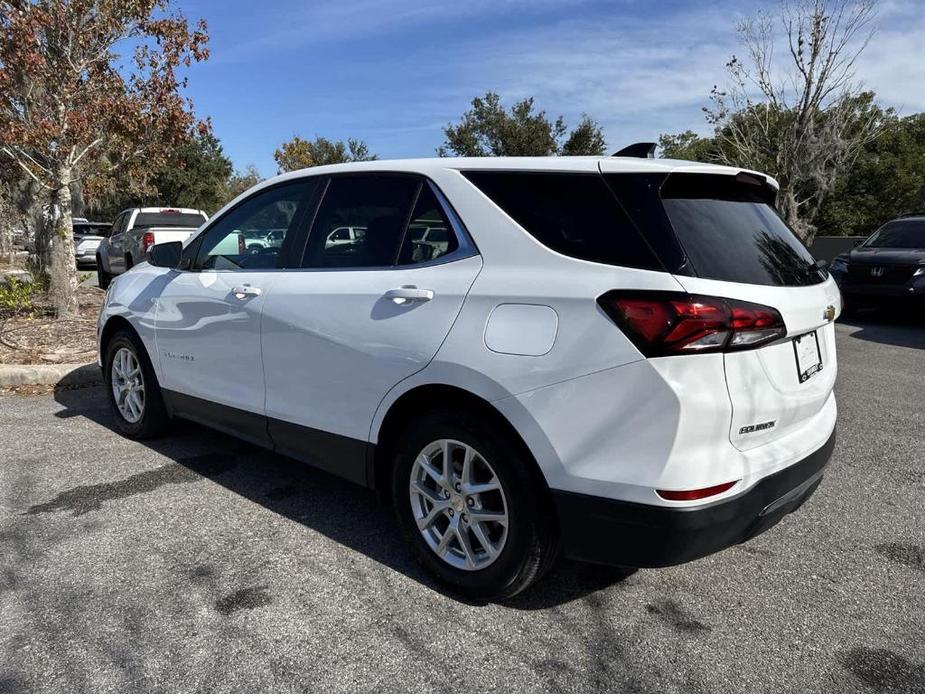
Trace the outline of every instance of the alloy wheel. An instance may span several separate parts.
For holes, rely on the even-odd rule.
[[[124,419],[133,424],[138,422],[144,416],[145,396],[144,379],[138,359],[131,349],[122,346],[114,355],[111,368],[111,378],[113,395],[117,408]]]
[[[441,439],[429,444],[419,453],[411,469],[409,491],[412,510],[418,529],[431,550],[445,562],[454,568],[471,571],[483,569],[494,562],[503,551],[508,535],[509,517],[506,497],[500,481],[488,461],[471,446],[457,440]]]

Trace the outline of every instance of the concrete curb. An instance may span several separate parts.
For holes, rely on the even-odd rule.
[[[99,366],[94,362],[84,364],[53,364],[31,365],[0,365],[0,387],[26,385],[44,385],[65,386],[88,385],[102,382],[102,376]]]

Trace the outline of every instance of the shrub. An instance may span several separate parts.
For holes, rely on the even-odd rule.
[[[0,283],[0,317],[6,317],[26,313],[32,313],[34,309],[33,302],[38,294],[42,293],[42,287],[40,283],[33,280],[24,281],[14,278],[10,278],[4,283]]]

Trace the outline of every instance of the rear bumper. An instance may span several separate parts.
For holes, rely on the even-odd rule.
[[[799,508],[818,486],[835,444],[835,431],[824,444],[804,459],[763,479],[741,494],[709,505],[691,508],[654,506],[556,490],[552,491],[559,522],[564,554],[572,559],[631,567],[659,567],[679,564],[708,555],[747,540],[769,529],[785,516]]]

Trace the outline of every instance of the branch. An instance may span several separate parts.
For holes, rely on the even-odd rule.
[[[15,162],[38,184],[44,188],[51,189],[51,187],[41,180],[18,156],[7,147],[0,147],[0,151],[2,151],[10,157]],[[30,156],[29,158],[34,162],[34,160]],[[47,169],[41,168],[47,172]]]

